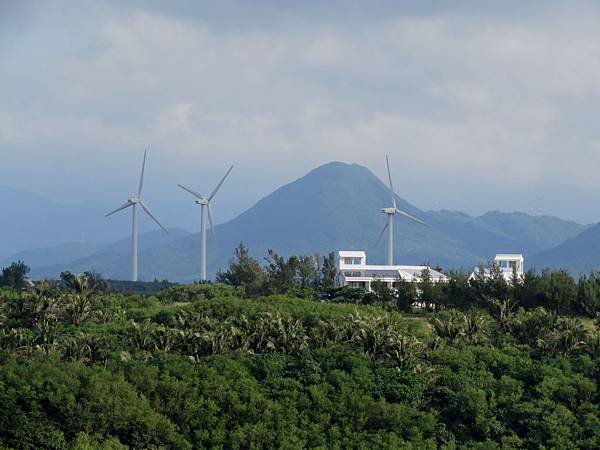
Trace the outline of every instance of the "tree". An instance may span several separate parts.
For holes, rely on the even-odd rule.
[[[317,288],[318,282],[318,268],[319,264],[318,261],[319,256],[312,257],[314,256],[298,256],[297,276],[298,282],[301,288],[305,288],[308,287],[313,288]]]
[[[579,311],[590,316],[594,316],[600,309],[600,273],[596,272],[591,272],[589,278],[584,275],[579,278],[578,285],[577,303]]]
[[[420,302],[424,304],[424,306],[431,309],[435,309],[439,306],[440,302],[440,288],[436,285],[441,283],[434,283],[431,277],[431,272],[428,268],[422,269],[419,285],[420,296],[419,297]]]
[[[398,276],[393,284],[393,295],[395,299],[395,305],[397,309],[403,312],[409,312],[418,299],[418,292],[416,284],[410,281],[405,281],[402,277]]]
[[[87,271],[82,275],[73,274],[69,271],[65,271],[60,274],[61,282],[64,288],[74,291],[74,292],[86,295],[90,295],[95,292],[100,292],[105,291],[108,285],[107,283],[100,274],[94,271]]]
[[[338,273],[336,261],[336,257],[334,252],[330,252],[327,256],[323,257],[323,261],[321,269],[321,274],[320,285],[321,289],[325,291],[329,290],[334,289],[336,285],[336,281]]]
[[[577,286],[574,279],[566,270],[561,269],[556,271],[550,271],[546,270],[542,272],[541,289],[542,299],[544,307],[554,310],[560,314],[564,314],[571,311],[577,299]]]
[[[216,278],[218,282],[243,287],[247,295],[253,296],[261,294],[265,278],[265,271],[258,261],[250,256],[248,248],[241,241],[239,245],[235,250],[234,258],[230,260],[228,270],[224,272],[218,271]]]
[[[514,300],[518,301],[519,305],[526,309],[532,309],[543,304],[540,298],[540,277],[533,268],[525,272],[522,283],[515,289],[514,286],[512,290],[513,292]]]
[[[486,307],[489,298],[504,300],[508,298],[510,290],[509,285],[506,281],[500,267],[497,263],[492,261],[487,264],[487,266],[481,265],[470,280],[470,285],[473,290],[473,295],[478,307]]]
[[[377,278],[371,282],[371,292],[366,294],[364,301],[370,304],[374,304],[385,307],[391,308],[395,307],[395,298],[392,291],[388,285],[388,283]]]
[[[2,274],[0,278],[0,285],[4,286],[8,286],[16,289],[20,289],[25,287],[27,282],[26,277],[30,271],[30,267],[20,260],[13,263],[9,266],[2,269]]]
[[[470,274],[460,271],[451,271],[447,274],[449,278],[447,282],[442,284],[440,289],[441,293],[440,304],[447,308],[454,308],[465,309],[470,307],[475,304],[474,299],[473,290],[470,285],[469,280]],[[476,277],[478,277],[479,273],[476,273]]]
[[[267,290],[269,294],[283,294],[298,286],[296,281],[297,279],[297,273],[300,263],[298,256],[291,256],[288,258],[281,256],[271,249],[269,249],[265,260],[267,263],[266,272],[267,270]]]

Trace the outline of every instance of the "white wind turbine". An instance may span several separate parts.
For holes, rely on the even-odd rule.
[[[132,264],[131,281],[138,281],[138,234],[137,211],[138,203],[144,211],[165,232],[168,233],[166,229],[154,216],[142,200],[141,195],[143,186],[145,166],[146,161],[147,151],[145,151],[143,161],[141,174],[137,194],[129,198],[126,203],[115,210],[105,215],[106,218],[126,208],[132,207]]]
[[[389,161],[387,154],[386,159],[388,173],[390,193],[391,194],[392,206],[387,208],[383,208],[381,211],[387,214],[387,222],[377,240],[376,245],[378,244],[387,228],[388,232],[387,265],[393,266],[394,262],[393,248],[394,230],[394,217],[396,213],[406,217],[418,223],[429,226],[427,223],[397,208],[394,190],[393,187]]]
[[[207,198],[197,192],[190,189],[180,184],[177,185],[197,198],[195,202],[201,206],[201,250],[200,261],[201,281],[205,281],[207,279],[206,272],[206,213],[208,214],[208,218],[213,236],[215,238],[214,224],[212,218],[210,203],[233,168],[233,164],[220,181],[211,194]]]

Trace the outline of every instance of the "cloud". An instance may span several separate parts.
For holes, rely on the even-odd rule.
[[[402,196],[424,207],[441,206],[478,212],[494,208],[517,209],[560,186],[582,197],[570,206],[552,205],[551,214],[570,215],[600,192],[598,137],[594,121],[599,111],[600,40],[597,36],[600,14],[588,4],[547,3],[543,9],[522,15],[515,2],[507,5],[508,13],[475,7],[449,8],[430,5],[399,8],[389,1],[363,17],[355,6],[337,16],[311,3],[305,12],[288,7],[262,6],[263,16],[250,13],[244,18],[230,8],[203,3],[191,10],[178,3],[169,10],[159,3],[104,4],[86,2],[78,9],[62,1],[53,5],[73,9],[66,18],[38,11],[32,24],[35,45],[27,39],[9,49],[0,47],[11,67],[0,92],[6,100],[0,107],[0,151],[28,150],[43,159],[80,153],[74,162],[101,151],[103,160],[91,157],[100,170],[108,167],[107,155],[123,159],[125,164],[137,164],[140,149],[149,144],[168,175],[209,177],[225,161],[237,161],[246,172],[239,179],[238,190],[256,178],[240,196],[246,207],[261,195],[321,163],[337,159],[379,167],[384,153],[392,154]],[[114,184],[109,172],[97,175],[99,183]],[[578,214],[581,220],[593,220],[596,210]],[[18,177],[7,171],[7,179],[18,185]],[[270,176],[259,175],[266,168]]]

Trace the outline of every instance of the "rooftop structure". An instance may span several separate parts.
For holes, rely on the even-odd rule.
[[[493,263],[499,268],[505,280],[508,282],[512,281],[513,275],[515,274],[519,277],[523,277],[524,273],[524,258],[522,254],[497,254],[494,259]],[[478,272],[480,271],[480,267],[475,267],[472,277]],[[489,269],[484,269],[486,275],[489,275],[490,271]]]
[[[404,265],[368,265],[365,251],[338,251],[338,267],[339,271],[338,280],[338,285],[364,289],[371,292],[371,283],[376,280],[382,281],[388,283],[391,288],[397,280],[420,282],[422,274],[424,270],[429,270],[432,282],[447,281],[447,277],[440,272],[433,270],[428,266]]]

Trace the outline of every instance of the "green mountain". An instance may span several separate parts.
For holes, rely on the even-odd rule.
[[[522,249],[525,254],[532,254],[538,251],[556,246],[568,239],[576,236],[590,227],[587,225],[582,225],[573,221],[569,221],[547,215],[533,216],[521,212],[505,213],[494,211],[489,212],[478,218],[480,222],[498,234],[504,234],[507,236],[516,236],[522,244]]]
[[[382,263],[385,258],[385,236],[377,246],[375,242],[387,219],[380,209],[390,204],[388,189],[376,176],[362,166],[333,162],[315,169],[303,177],[278,189],[235,218],[216,227],[217,244],[212,242],[208,250],[209,273],[214,274],[217,269],[225,267],[235,248],[242,240],[256,257],[262,258],[270,247],[282,255],[324,253],[341,249],[365,249],[370,263]],[[546,216],[531,216],[521,213],[506,213],[492,212],[479,217],[473,217],[463,213],[447,211],[423,211],[398,197],[398,207],[430,223],[431,227],[426,227],[398,216],[396,222],[395,255],[396,262],[406,264],[427,262],[445,267],[471,267],[480,262],[489,260],[497,252],[522,252],[527,255],[548,249],[581,232],[586,227],[576,223]],[[140,279],[150,280],[154,278],[187,281],[195,279],[199,271],[199,234],[191,234],[143,249],[140,255]],[[94,268],[110,278],[127,278],[129,273],[129,246],[124,242],[120,244],[121,251],[105,252],[70,263],[67,268],[78,271]],[[57,272],[58,266],[35,271],[41,273]]]
[[[486,255],[493,256],[490,252],[495,253],[500,252],[500,245],[503,252],[512,253],[522,253],[527,256],[531,255],[558,245],[567,239],[572,238],[588,228],[588,226],[550,216],[534,216],[519,212],[508,213],[496,211],[492,211],[477,217],[470,216],[464,213],[442,210],[429,213],[435,223],[471,251],[482,256]]]
[[[571,239],[569,239],[555,247],[538,253],[532,257],[528,264],[530,267],[547,268],[562,268],[567,269],[576,275],[587,273],[593,270],[600,270],[600,224],[597,224]]]
[[[131,238],[124,238],[110,245],[96,245],[97,249],[89,253],[90,244],[81,244],[73,243],[36,251],[22,252],[14,256],[11,260],[21,259],[32,267],[32,277],[37,278],[45,277],[55,278],[63,271],[67,270],[78,273],[88,270],[95,270],[108,277],[116,277],[120,279],[126,279],[130,275],[125,275],[123,271],[130,267],[131,255]],[[139,249],[141,253],[157,248],[161,248],[172,242],[190,236],[189,232],[175,228],[168,228],[168,235],[161,230],[145,232],[139,235]],[[77,257],[66,260],[70,253],[81,254]],[[44,264],[45,260],[52,262]]]
[[[108,203],[93,201],[73,203],[59,203],[32,192],[0,186],[0,236],[6,237],[0,240],[0,263],[13,260],[21,254],[28,261],[41,262],[45,252],[57,262],[74,260],[100,251],[100,247],[110,245],[125,235],[130,227],[131,214],[123,213],[114,215],[108,219],[104,217],[107,212],[115,209],[119,203],[119,197]],[[170,227],[183,229],[195,219],[194,211],[188,207],[189,203],[179,199],[175,202],[159,202],[149,199],[153,212]],[[142,213],[139,223],[140,231],[145,232],[154,229],[154,223]]]
[[[107,244],[92,242],[69,242],[67,243],[54,246],[30,250],[25,250],[14,254],[0,261],[0,266],[4,267],[14,261],[22,260],[32,267],[43,267],[57,265],[57,266],[68,264],[73,261],[81,259],[97,254],[107,247]]]

